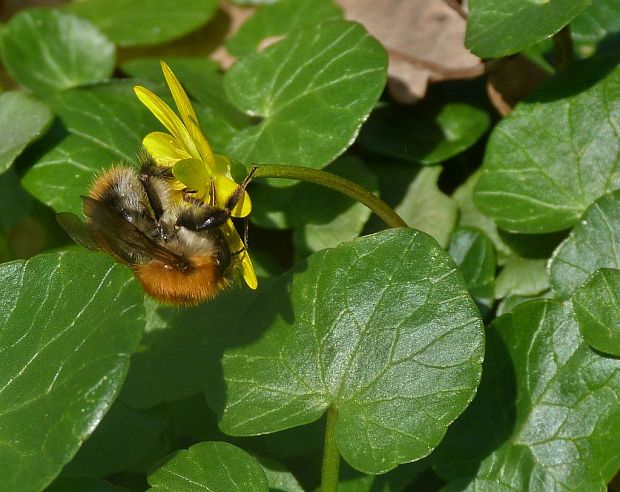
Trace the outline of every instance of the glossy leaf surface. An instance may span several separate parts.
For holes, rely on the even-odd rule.
[[[589,5],[592,0],[545,0],[541,1],[505,0],[470,0],[469,5],[469,14],[465,45],[475,54],[484,58],[497,58],[518,52],[556,33]]]
[[[599,270],[581,287],[575,293],[572,298],[573,308],[583,336],[588,344],[603,353],[620,356],[620,270],[603,268]]]
[[[555,490],[603,490],[620,465],[620,407],[618,400],[620,385],[620,361],[598,355],[583,340],[568,304],[550,301],[536,301],[517,306],[513,312],[494,321],[489,332],[483,379],[476,399],[463,416],[450,430],[437,456],[437,469],[444,478],[462,479],[447,490],[528,490],[533,492]]]
[[[22,492],[40,490],[54,478],[92,432],[115,399],[126,373],[131,353],[136,349],[144,323],[141,292],[126,268],[114,264],[102,254],[78,252],[74,253],[42,255],[29,260],[0,265],[0,298],[4,300],[0,308],[0,336],[3,355],[0,364],[0,466],[3,490]]]
[[[81,204],[79,196],[86,193],[96,172],[113,164],[130,164],[135,162],[137,154],[141,148],[141,140],[148,132],[160,129],[156,121],[139,102],[133,93],[131,82],[117,81],[94,86],[49,94],[46,100],[70,133],[42,156],[23,178],[23,186],[40,200],[58,211],[68,211],[81,214]]]
[[[562,71],[523,102],[495,127],[486,150],[482,174],[475,190],[476,204],[481,211],[495,220],[500,227],[513,232],[530,233],[552,232],[570,228],[575,224],[585,209],[597,198],[607,192],[620,187],[620,142],[617,134],[620,115],[620,67],[614,57],[604,57],[573,65],[570,69]]]
[[[161,43],[179,37],[196,29],[207,22],[214,15],[217,5],[217,0],[184,0],[181,6],[176,0],[94,0],[86,0],[70,4],[64,9],[90,21],[115,43],[122,46],[147,45]]]
[[[173,492],[188,492],[210,490],[237,490],[241,492],[260,492],[269,490],[266,476],[257,460],[243,450],[225,442],[204,442],[193,445],[189,449],[179,451],[161,467],[149,475],[148,480],[152,491]]]
[[[90,23],[77,17],[54,10],[25,10],[15,15],[2,31],[1,44],[4,65],[16,81],[37,93],[44,94],[49,90],[66,89],[103,80],[112,74],[115,62],[115,49],[113,44]]]
[[[367,473],[380,473],[428,454],[440,441],[448,426],[471,400],[478,382],[483,351],[483,333],[478,311],[468,294],[461,276],[450,257],[427,235],[411,229],[394,229],[355,240],[315,254],[276,281],[260,295],[239,323],[249,343],[226,351],[222,361],[226,395],[213,391],[207,393],[210,404],[221,412],[220,426],[227,434],[238,435],[269,433],[318,420],[330,404],[337,409],[336,440],[341,454],[354,467]]]
[[[558,296],[565,297],[570,295],[596,271],[601,268],[620,268],[620,189],[602,197],[586,210],[580,223],[572,230],[570,235],[555,251],[548,265],[553,290]]]
[[[342,21],[330,21],[301,29],[261,52],[243,57],[225,75],[225,87],[228,95],[236,106],[250,115],[260,119],[259,123],[238,133],[227,147],[228,155],[245,163],[293,164],[321,168],[333,160],[351,144],[381,93],[386,80],[387,58],[384,48],[359,24]]]
[[[227,51],[238,57],[256,52],[262,41],[288,35],[298,30],[304,26],[314,25],[326,20],[336,20],[342,18],[342,13],[333,0],[281,0],[268,7],[263,7],[247,20],[226,44]]]

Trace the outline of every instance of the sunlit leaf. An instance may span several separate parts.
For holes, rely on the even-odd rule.
[[[579,324],[581,332],[587,343],[601,352],[620,356],[620,270],[603,268],[599,270],[582,286],[573,295],[572,301],[576,319]]]
[[[259,123],[239,132],[228,145],[228,154],[245,163],[297,164],[317,168],[323,167],[340,155],[351,143],[380,95],[386,80],[387,57],[384,48],[358,24],[344,21],[329,21],[301,29],[261,52],[241,58],[226,74],[225,85],[228,96],[237,106],[248,114],[262,119]]]
[[[481,211],[495,220],[500,227],[510,231],[526,233],[552,232],[572,227],[587,207],[597,198],[607,192],[620,187],[620,141],[618,137],[618,116],[620,112],[620,67],[614,57],[602,57],[577,64],[558,74],[519,105],[495,127],[486,150],[482,174],[475,190],[476,204]]]
[[[586,210],[581,220],[574,228],[569,236],[558,248],[554,253],[549,263],[549,270],[552,286],[555,293],[562,297],[569,296],[597,270],[601,268],[620,268],[620,189],[602,197]]]
[[[227,51],[238,57],[256,52],[259,47],[261,41],[279,36],[283,36],[291,34],[305,26],[314,25],[326,20],[334,20],[342,18],[342,13],[340,8],[336,6],[333,0],[281,0],[270,6],[262,8],[247,20],[226,44]]]
[[[592,0],[470,0],[468,4],[469,8],[469,14],[465,44],[474,53],[483,58],[497,58],[518,52],[556,33],[589,5]]]
[[[603,490],[620,465],[620,406],[618,400],[620,388],[620,360],[598,356],[583,340],[568,304],[550,301],[535,301],[518,306],[513,312],[494,321],[489,331],[483,378],[477,397],[462,417],[451,427],[436,456],[436,468],[443,478],[462,481],[448,490],[527,490],[533,492],[544,492],[552,490]]]
[[[14,79],[21,84],[36,92],[43,94],[50,90],[65,89],[100,81],[111,75],[115,62],[115,49],[113,44],[90,23],[75,16],[51,9],[41,10],[32,9],[23,11],[13,16],[2,32],[1,39],[2,53],[4,65]]]
[[[478,311],[468,294],[461,276],[450,257],[427,235],[411,229],[398,229],[367,236],[315,254],[277,280],[260,294],[241,320],[235,334],[238,347],[225,350],[222,362],[226,390],[214,388],[207,391],[208,400],[221,414],[220,428],[231,435],[250,435],[276,431],[316,421],[330,405],[337,409],[336,438],[341,455],[354,467],[367,473],[380,473],[427,455],[440,441],[448,426],[470,402],[478,382],[483,350],[483,333]]]
[[[179,451],[164,464],[147,477],[152,491],[187,492],[210,490],[231,490],[265,492],[269,490],[266,476],[257,460],[243,450],[225,442],[202,442],[192,446],[188,449]]]
[[[160,43],[179,37],[196,29],[207,22],[214,15],[217,5],[217,0],[184,0],[182,4],[175,0],[82,0],[66,6],[65,10],[87,19],[95,25],[114,42],[121,46],[147,45]]]
[[[26,174],[23,180],[24,187],[41,201],[51,206],[56,210],[80,213],[81,203],[79,196],[86,193],[96,172],[113,164],[123,163],[132,164],[141,148],[141,140],[149,131],[160,130],[156,121],[133,94],[131,82],[115,81],[87,88],[83,88],[48,94],[46,101],[60,118],[70,134],[42,156]]]
[[[39,256],[27,261],[7,263],[0,266],[0,297],[3,301],[0,307],[0,349],[3,353],[0,364],[0,466],[3,490],[23,492],[40,490],[54,478],[77,451],[81,444],[93,431],[116,397],[126,373],[131,353],[136,349],[144,323],[141,291],[126,268],[114,264],[104,255],[86,252]]]

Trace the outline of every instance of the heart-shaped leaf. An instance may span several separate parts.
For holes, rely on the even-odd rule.
[[[445,479],[463,479],[447,490],[524,490],[535,492],[555,490],[603,490],[620,465],[620,360],[603,357],[592,351],[582,338],[568,303],[549,301],[535,301],[518,306],[513,312],[494,321],[489,331],[483,378],[477,397],[465,413],[450,429],[435,457],[436,468]]]
[[[604,353],[620,356],[620,270],[603,268],[595,272],[593,276],[573,294],[572,301],[576,319],[579,324],[583,337],[589,345]]]
[[[620,141],[618,137],[618,115],[620,111],[620,67],[614,57],[602,57],[577,64],[558,74],[513,110],[493,131],[485,155],[482,174],[475,190],[476,204],[482,212],[494,219],[500,227],[514,232],[537,233],[557,231],[572,227],[587,207],[602,194],[620,187]]]
[[[33,9],[23,11],[13,16],[2,32],[1,41],[3,62],[7,70],[16,81],[34,91],[43,95],[50,90],[70,88],[103,80],[111,75],[115,62],[115,49],[113,44],[90,23],[74,16],[50,9],[42,10]]]
[[[475,54],[484,58],[497,58],[518,52],[556,33],[589,5],[591,0],[469,0],[469,13],[465,45]]]
[[[602,197],[586,210],[580,223],[576,225],[569,236],[555,251],[548,265],[552,287],[557,296],[568,297],[597,270],[601,268],[620,268],[620,189]]]
[[[161,43],[179,37],[196,29],[207,22],[215,13],[217,6],[217,0],[184,0],[182,5],[176,0],[94,0],[84,0],[66,5],[65,10],[87,19],[95,25],[115,43],[121,46],[148,45]]]
[[[411,107],[402,107],[394,105],[383,105],[374,110],[360,134],[360,143],[374,152],[425,165],[434,165],[460,153],[475,143],[488,128],[490,121],[488,113],[474,106],[463,103],[446,103],[438,108],[435,101],[434,104],[418,105]]]
[[[0,377],[0,468],[3,491],[39,491],[54,478],[77,451],[81,444],[93,431],[116,397],[126,373],[131,353],[136,349],[144,323],[141,291],[126,268],[114,264],[104,255],[87,251],[39,256],[27,261],[19,261],[0,265],[0,297],[3,301],[0,307],[1,366]]]
[[[207,490],[269,491],[266,475],[258,461],[240,448],[225,442],[201,442],[177,453],[162,466],[147,477],[152,491],[171,492],[201,492]]]
[[[5,92],[0,95],[0,126],[3,130],[0,134],[0,173],[6,172],[14,160],[24,149],[28,144],[41,136],[48,129],[53,117],[51,111],[43,104],[20,92]]]
[[[450,240],[449,251],[463,275],[470,294],[485,313],[492,307],[494,300],[494,288],[496,263],[495,258],[495,252],[491,240],[480,230],[470,227],[459,227],[452,235]]]
[[[305,26],[318,24],[326,20],[334,20],[342,18],[342,10],[335,5],[333,0],[282,0],[259,10],[243,24],[231,39],[226,43],[226,47],[229,52],[237,57],[253,53],[258,49],[261,41],[278,36],[285,36],[296,31]]]
[[[384,48],[359,24],[343,21],[329,21],[301,29],[263,51],[240,59],[225,75],[225,88],[232,102],[248,114],[262,119],[259,123],[239,132],[230,143],[227,149],[229,155],[245,163],[297,164],[315,168],[323,167],[340,155],[352,142],[382,92],[386,80],[387,58]]]
[[[36,197],[56,210],[81,213],[80,195],[85,194],[96,172],[115,163],[123,162],[128,164],[134,162],[144,136],[151,131],[159,129],[154,118],[139,102],[133,93],[131,81],[116,81],[95,86],[47,94],[46,101],[69,131],[69,135],[41,157],[26,174],[22,182],[25,188]]]
[[[483,332],[478,311],[468,294],[462,278],[450,257],[426,234],[410,229],[398,229],[367,236],[315,254],[280,278],[261,293],[239,323],[236,338],[242,333],[247,342],[225,352],[222,361],[226,392],[207,389],[208,400],[221,414],[220,428],[231,435],[249,435],[272,432],[316,421],[331,405],[338,413],[335,434],[339,451],[352,466],[367,473],[380,473],[428,454],[440,441],[448,426],[463,410],[472,398],[478,383],[483,352]]]

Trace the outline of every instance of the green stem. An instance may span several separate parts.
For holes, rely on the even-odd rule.
[[[385,222],[390,227],[408,227],[405,221],[390,207],[383,201],[359,185],[346,179],[328,172],[310,168],[298,166],[284,165],[258,165],[253,178],[278,178],[299,180],[321,185],[342,193],[364,204]]]
[[[569,24],[553,36],[554,46],[554,55],[555,67],[558,71],[564,69],[570,65],[574,60],[574,48]]]
[[[333,407],[329,407],[327,411],[327,418],[324,449],[321,484],[321,492],[337,492],[339,479],[340,456],[335,439],[335,425],[337,417],[337,410]]]

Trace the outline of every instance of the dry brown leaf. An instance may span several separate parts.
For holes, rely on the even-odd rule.
[[[344,8],[346,18],[358,21],[365,25],[369,32],[379,39],[389,52],[389,78],[388,87],[392,95],[400,102],[411,103],[424,97],[429,82],[451,79],[471,78],[484,74],[484,67],[479,58],[474,55],[464,47],[464,42],[466,23],[462,16],[443,0],[336,0]]]
[[[487,82],[487,91],[490,100],[500,115],[506,116],[519,101],[527,96],[550,75],[539,66],[522,55],[516,55],[496,60],[487,64],[488,77]]]

